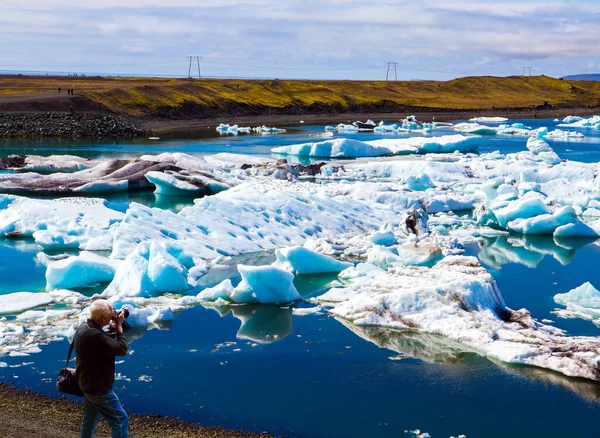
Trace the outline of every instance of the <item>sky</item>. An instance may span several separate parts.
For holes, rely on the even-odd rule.
[[[447,80],[456,77],[478,75],[521,75],[523,66],[530,66],[532,75],[560,76],[583,73],[600,73],[600,1],[506,0],[502,1],[472,0],[440,1],[340,0],[0,0],[0,70],[187,76],[189,55],[200,55],[202,76],[217,77],[380,80],[386,78],[387,62],[397,62],[397,71],[389,71],[390,78]],[[198,75],[196,63],[192,74]]]

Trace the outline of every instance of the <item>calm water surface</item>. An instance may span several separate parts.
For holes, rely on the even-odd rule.
[[[418,428],[435,438],[463,434],[469,437],[566,437],[597,436],[597,420],[600,415],[600,385],[533,368],[509,366],[464,352],[441,337],[351,327],[325,314],[294,316],[291,309],[265,305],[224,308],[195,308],[182,312],[159,330],[129,332],[132,353],[116,366],[123,379],[116,382],[118,393],[131,411],[143,413],[154,412],[209,424],[296,437],[406,437],[405,430]],[[600,329],[589,321],[560,319],[551,313],[557,306],[552,297],[589,281],[600,286],[600,248],[592,242],[574,241],[557,244],[550,238],[527,239],[515,236],[482,240],[468,247],[467,253],[476,255],[495,277],[509,308],[527,308],[537,319],[549,319],[572,335],[597,336]],[[60,147],[61,154],[88,152],[90,156],[129,155],[170,150],[201,154],[222,151],[226,144],[230,152],[267,154],[272,146],[307,141],[306,133],[278,136],[224,138],[166,143],[134,142]],[[69,345],[64,340],[42,347],[43,352],[29,357],[2,357],[9,367],[0,369],[0,379],[56,396],[53,380],[65,357]],[[36,260],[37,246],[28,240],[0,242],[0,293],[45,290],[44,267]],[[600,138],[591,136],[584,142],[551,142],[560,157],[585,161],[600,161]],[[298,276],[295,284],[305,297],[326,291],[332,276]],[[124,204],[134,201],[177,211],[192,200],[158,200],[151,194],[110,199]],[[480,150],[523,151],[525,138],[488,138]],[[210,274],[208,281],[231,277],[238,282],[234,259],[232,266]],[[243,256],[239,261],[249,264],[263,264],[272,260],[272,253]],[[524,121],[530,126],[552,126],[550,121]],[[3,154],[16,153],[15,146],[4,141]],[[412,358],[397,360],[399,350]],[[306,127],[317,133],[324,127]],[[381,136],[358,135],[367,139]]]

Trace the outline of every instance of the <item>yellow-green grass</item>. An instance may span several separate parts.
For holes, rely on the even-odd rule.
[[[9,93],[13,94],[20,89],[23,93],[38,92],[54,92],[58,87],[67,88],[74,87],[78,95],[83,95],[117,113],[151,116],[168,112],[180,113],[191,107],[215,111],[232,109],[247,113],[274,110],[280,113],[289,112],[315,112],[331,110],[339,111],[382,110],[386,111],[402,107],[448,110],[529,109],[547,105],[566,108],[600,107],[600,83],[562,80],[543,76],[529,77],[487,77],[468,77],[447,81],[331,81],[285,80],[234,80],[198,79],[51,77],[34,78],[20,77],[0,78],[0,95]]]

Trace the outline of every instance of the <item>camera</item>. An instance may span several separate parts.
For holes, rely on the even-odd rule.
[[[119,310],[113,309],[113,311],[112,320],[116,321],[118,318]],[[124,317],[126,320],[129,316],[129,310],[125,308],[122,308],[124,309],[120,309],[123,311]]]

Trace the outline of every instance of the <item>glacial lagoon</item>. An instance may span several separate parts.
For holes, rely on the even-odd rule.
[[[542,436],[557,437],[594,435],[600,407],[600,383],[530,366],[512,365],[488,359],[443,336],[377,327],[359,327],[320,308],[317,313],[301,310],[314,308],[308,299],[323,294],[338,280],[335,274],[296,275],[294,285],[305,301],[292,307],[258,304],[235,306],[198,305],[177,313],[172,320],[159,322],[152,331],[138,326],[129,332],[132,353],[118,363],[116,388],[127,408],[140,413],[152,412],[207,424],[298,437],[404,436],[406,431],[418,429],[436,438],[463,435],[469,437]],[[571,239],[560,244],[550,236],[525,236],[514,234],[479,237],[464,247],[465,254],[476,256],[493,276],[509,309],[527,308],[533,317],[566,331],[569,336],[597,336],[600,330],[594,323],[580,318],[564,319],[552,312],[561,308],[552,298],[588,282],[600,287],[600,247],[593,240]],[[295,126],[286,135],[219,137],[194,140],[107,142],[3,141],[0,145],[3,157],[13,153],[46,155],[66,153],[94,158],[126,157],[167,152],[184,152],[200,156],[224,151],[270,157],[270,149],[310,141],[307,134],[323,132],[324,126]],[[64,339],[40,346],[41,352],[25,356],[0,356],[0,380],[56,396],[53,382],[69,347]],[[39,247],[31,238],[0,241],[2,268],[0,293],[45,291],[45,267],[38,259]],[[560,158],[590,163],[600,161],[600,133],[586,129],[584,139],[549,142]],[[236,264],[260,266],[274,262],[273,250],[259,253],[234,256],[206,274],[204,281],[211,285],[229,277],[234,285],[241,281]],[[122,204],[135,202],[176,212],[193,203],[193,198],[175,199],[149,193],[108,196],[109,201]],[[478,152],[514,153],[525,150],[526,138],[507,136],[482,137]],[[551,120],[510,120],[534,128],[557,124]],[[381,139],[382,135],[360,133],[335,136],[365,140]],[[106,284],[76,290],[88,296],[103,290]],[[433,135],[449,135],[443,128]]]

